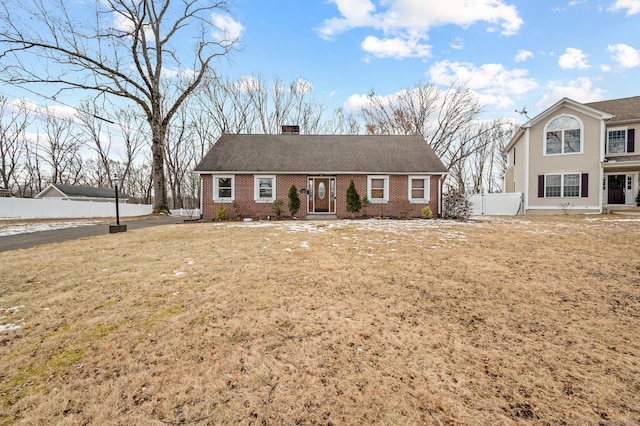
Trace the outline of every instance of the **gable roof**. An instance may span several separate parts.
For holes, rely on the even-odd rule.
[[[105,188],[89,187],[61,184],[50,184],[49,186],[35,196],[36,198],[40,198],[48,192],[54,191],[60,194],[59,197],[66,198],[115,198],[115,190],[112,188]]]
[[[309,174],[332,173],[447,173],[447,169],[425,140],[419,136],[326,135],[241,135],[223,134],[196,167],[195,172],[241,172]]]
[[[524,133],[525,129],[530,128],[554,114],[559,110],[564,107],[577,111],[600,120],[609,120],[613,118],[613,114],[603,109],[598,108],[592,104],[583,104],[565,97],[543,111],[520,126],[518,130],[504,149],[503,152],[508,152],[516,143]]]
[[[613,115],[615,116],[608,122],[612,123],[633,120],[640,120],[640,96],[604,101],[588,103],[584,104]]]

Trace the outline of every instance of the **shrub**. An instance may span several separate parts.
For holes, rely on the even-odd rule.
[[[446,219],[455,219],[463,221],[467,221],[471,214],[472,204],[467,195],[462,192],[456,190],[452,190],[443,195],[443,205],[442,216]]]
[[[289,200],[289,202],[288,206],[290,214],[293,215],[297,214],[300,208],[300,199],[298,193],[298,191],[295,185],[292,185],[289,190],[288,196]]]
[[[284,211],[284,203],[282,200],[276,199],[272,204],[272,211],[276,217],[276,218],[280,218],[282,215]]]
[[[353,179],[351,179],[346,195],[346,210],[352,213],[356,213],[360,211],[362,207],[362,202],[358,193],[355,186]]]
[[[216,218],[217,220],[221,220],[225,219],[227,213],[227,209],[225,205],[219,205],[216,214]]]
[[[427,206],[423,208],[421,213],[423,219],[432,219],[433,215],[432,216],[432,212],[429,206]]]

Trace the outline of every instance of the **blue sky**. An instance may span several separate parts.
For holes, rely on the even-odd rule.
[[[445,0],[234,0],[232,14],[236,31],[241,31],[242,50],[234,53],[230,64],[219,64],[221,71],[234,78],[258,72],[268,80],[275,75],[286,81],[303,78],[312,84],[314,96],[332,109],[341,106],[353,111],[371,90],[386,97],[423,81],[444,85],[457,81],[476,92],[485,106],[486,116],[519,116],[513,110],[526,106],[531,117],[565,96],[583,102],[640,95],[640,0]]]
[[[313,88],[311,96],[327,106],[329,112],[339,106],[354,113],[371,90],[382,96],[390,96],[421,81],[446,86],[453,83],[464,84],[478,95],[485,108],[487,118],[507,116],[526,121],[514,110],[526,107],[530,118],[565,96],[583,102],[640,95],[640,0],[267,0],[230,0],[231,15],[214,16],[220,26],[240,35],[240,49],[232,54],[231,58],[216,65],[219,72],[235,79],[258,73],[269,82],[275,76],[288,83],[300,78],[307,80]],[[27,97],[39,105],[57,106],[45,98],[6,85],[0,88],[0,94]],[[74,13],[83,13],[83,2],[94,0],[76,0]],[[66,105],[76,104],[73,97],[63,99]]]

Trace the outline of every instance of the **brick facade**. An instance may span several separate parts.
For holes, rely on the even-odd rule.
[[[226,218],[236,220],[244,218],[263,219],[273,216],[272,203],[261,203],[254,201],[254,174],[235,174],[233,179],[235,193],[233,202],[215,202],[213,198],[213,174],[202,174],[202,198],[201,203],[203,220],[215,220],[220,205],[224,205],[226,209]],[[435,218],[439,213],[439,199],[441,180],[442,175],[430,175],[430,200],[427,204],[410,202],[408,194],[409,188],[408,175],[389,175],[389,201],[385,203],[373,203],[361,211],[361,215],[376,217],[407,218],[420,218],[424,207],[429,206]],[[352,178],[360,197],[367,196],[368,175],[360,174],[349,175],[345,174],[326,176],[335,178],[336,190],[335,197],[336,217],[341,218],[349,218],[353,215],[346,210],[346,195],[349,184]],[[276,199],[284,201],[284,215],[288,217],[288,193],[291,185],[295,185],[299,190],[308,186],[308,178],[314,176],[287,174],[277,174],[276,179]],[[301,204],[297,217],[304,219],[308,213],[308,195],[299,193]]]

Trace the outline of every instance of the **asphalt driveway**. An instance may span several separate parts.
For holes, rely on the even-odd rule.
[[[80,238],[109,234],[109,224],[99,224],[97,225],[83,226],[54,230],[42,231],[5,236],[0,237],[0,252],[21,249],[26,249],[45,244],[57,243]],[[127,225],[127,230],[134,230],[154,226],[184,223],[184,217],[159,216],[140,220],[122,220],[121,223]]]

